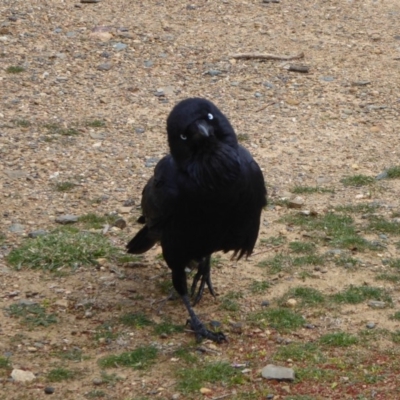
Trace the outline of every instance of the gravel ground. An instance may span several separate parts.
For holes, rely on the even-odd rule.
[[[335,191],[303,196],[303,208],[321,214],[339,205],[377,202],[383,206],[383,216],[399,210],[400,180],[383,180],[372,186],[346,187],[340,182],[344,177],[359,174],[374,177],[391,166],[400,165],[400,79],[400,4],[397,0],[365,1],[340,0],[282,1],[278,3],[227,0],[190,2],[107,0],[89,4],[68,0],[2,0],[0,7],[0,213],[2,217],[0,251],[0,305],[3,309],[22,299],[49,300],[63,322],[47,328],[28,330],[16,320],[0,312],[0,353],[11,354],[14,367],[33,371],[41,379],[22,387],[4,378],[1,382],[4,400],[44,398],[45,374],[57,363],[56,352],[78,346],[89,358],[77,366],[83,377],[56,384],[54,398],[80,399],[93,389],[93,380],[100,375],[97,358],[140,343],[159,342],[168,359],[168,348],[193,339],[184,332],[165,341],[136,330],[123,342],[98,344],[89,333],[117,312],[142,309],[157,323],[164,314],[183,324],[181,303],[167,304],[157,313],[157,301],[163,297],[157,282],[168,270],[158,258],[159,248],[149,251],[142,264],[129,268],[104,263],[99,269],[82,268],[64,276],[24,269],[15,272],[5,260],[9,251],[24,242],[29,232],[57,228],[57,216],[119,213],[129,224],[123,231],[113,230],[107,236],[120,249],[137,230],[141,189],[152,173],[154,165],[167,151],[165,120],[174,103],[191,95],[210,98],[229,118],[244,145],[249,148],[264,172],[272,205],[264,212],[259,243],[252,258],[235,264],[224,254],[212,277],[219,295],[247,287],[252,280],[266,278],[257,263],[279,251],[261,243],[272,236],[284,235],[288,241],[300,239],[304,232],[288,227],[278,220],[290,211],[279,201],[290,196],[294,186],[321,186]],[[381,253],[360,253],[364,268],[348,272],[326,265],[309,284],[329,294],[345,285],[371,283],[384,258],[400,256],[392,237]],[[139,398],[162,386],[157,398],[172,398],[174,378],[169,375],[169,362],[163,362],[146,374],[128,370],[123,373],[125,379],[106,394],[113,399]],[[342,308],[341,325],[350,332],[371,319],[384,328],[394,330],[400,325],[365,305]],[[207,294],[196,309],[204,318],[222,320],[225,314]],[[266,297],[277,298],[302,279],[281,275]],[[257,308],[265,294],[247,297],[241,304],[243,316]],[[281,60],[240,59],[233,56],[242,53],[278,54]],[[235,338],[232,344],[217,350],[226,358],[243,345]],[[308,65],[309,73],[289,72],[289,65]],[[316,317],[323,332],[335,316],[327,314],[323,320]],[[400,301],[395,284],[388,283],[397,309]],[[56,191],[57,185],[71,181],[75,186],[69,191]],[[297,55],[304,52],[304,58],[285,61],[283,57]],[[367,238],[377,240],[377,233],[370,233]],[[90,315],[84,312],[89,301]]]

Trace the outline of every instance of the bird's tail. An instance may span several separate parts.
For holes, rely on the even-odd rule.
[[[151,236],[148,228],[146,224],[131,240],[127,245],[127,252],[134,254],[141,254],[147,251],[156,244],[157,240],[151,237]]]

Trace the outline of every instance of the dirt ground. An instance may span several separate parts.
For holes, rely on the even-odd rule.
[[[132,330],[123,341],[99,344],[90,333],[114,315],[141,310],[156,323],[167,315],[177,324],[184,323],[184,308],[179,301],[168,302],[159,311],[157,302],[165,296],[158,285],[168,271],[158,257],[159,247],[146,253],[144,265],[131,268],[106,263],[99,268],[79,268],[72,274],[57,276],[48,272],[12,269],[5,259],[10,250],[25,241],[28,233],[39,229],[52,230],[58,226],[54,220],[62,214],[119,213],[129,224],[122,232],[108,232],[109,239],[121,249],[137,230],[141,190],[152,173],[156,161],[168,152],[165,131],[166,116],[177,101],[192,96],[206,97],[214,102],[226,115],[263,170],[272,206],[263,212],[259,241],[250,260],[234,263],[223,254],[218,267],[213,269],[213,282],[220,297],[233,290],[245,292],[252,281],[266,279],[265,271],[256,265],[280,250],[264,243],[270,236],[284,236],[288,242],[302,239],[304,231],[278,221],[292,211],[278,201],[291,196],[294,186],[319,186],[335,190],[331,193],[303,194],[304,208],[322,214],[339,205],[377,202],[383,205],[384,215],[399,209],[400,180],[381,180],[375,186],[347,187],[340,180],[358,173],[374,177],[389,167],[400,164],[400,2],[396,0],[282,0],[278,3],[233,0],[153,1],[104,0],[89,5],[75,0],[1,0],[0,9],[0,206],[2,242],[0,246],[0,306],[1,310],[22,299],[48,300],[62,322],[42,329],[27,330],[19,321],[0,312],[0,355],[10,355],[13,367],[33,371],[39,378],[24,386],[1,378],[1,399],[44,399],[45,374],[59,362],[54,352],[79,347],[88,358],[75,365],[82,373],[78,379],[54,383],[56,399],[84,399],[93,388],[93,379],[100,376],[99,357],[158,341],[166,357],[148,372],[122,370],[123,381],[106,390],[109,399],[170,398],[176,392],[168,349],[194,340],[188,332],[165,339],[145,334],[143,330]],[[382,259],[400,257],[393,238],[381,252],[359,253],[363,268],[348,270],[328,264],[305,282],[329,295],[350,284],[373,284],[376,271],[383,269]],[[363,304],[322,315],[306,314],[319,331],[301,331],[302,338],[327,332],[337,322],[344,331],[355,332],[369,320],[388,330],[400,329],[400,323]],[[265,294],[249,294],[240,300],[242,318],[260,307],[261,300],[274,300],[303,281],[298,274],[280,274]],[[219,320],[229,327],[229,317],[207,293],[195,309],[204,320]],[[231,333],[230,344],[217,347],[219,358],[240,363],[240,350],[252,345],[245,338]],[[237,53],[258,53],[291,56],[303,52],[304,58],[290,61],[233,58]],[[400,306],[396,283],[379,282],[391,291],[395,312]],[[71,192],[54,191],[55,184],[68,181],[77,183]],[[291,72],[287,65],[309,65],[309,73]],[[22,233],[9,231],[16,224],[24,225]],[[93,127],[87,121],[105,121],[105,126]],[[19,74],[7,70],[10,66],[24,67]],[[90,314],[78,306],[90,302]],[[77,135],[63,134],[70,128],[76,129]],[[123,203],[129,199],[135,200],[128,209]],[[124,272],[119,280],[114,268]],[[203,398],[200,394],[182,398]],[[371,232],[370,240],[379,236]]]

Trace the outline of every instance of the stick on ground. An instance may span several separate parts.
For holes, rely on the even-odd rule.
[[[296,55],[287,56],[283,55],[277,55],[266,53],[265,54],[259,53],[244,53],[234,54],[230,55],[231,58],[238,59],[251,59],[272,60],[284,60],[284,61],[304,58],[304,53],[302,52]]]

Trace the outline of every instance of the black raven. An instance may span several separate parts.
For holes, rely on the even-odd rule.
[[[215,333],[206,329],[194,312],[189,300],[185,268],[192,261],[198,262],[198,269],[191,288],[192,297],[200,279],[200,287],[194,303],[199,302],[206,284],[214,296],[210,275],[210,262],[211,254],[217,251],[234,251],[233,257],[240,258],[251,254],[258,235],[261,211],[266,204],[266,190],[263,175],[258,165],[247,150],[239,144],[235,133],[229,121],[212,102],[201,98],[189,98],[178,103],[173,109],[167,119],[167,131],[170,154],[161,159],[155,167],[154,174],[149,180],[143,190],[141,203],[143,215],[137,220],[145,225],[127,245],[128,253],[141,254],[160,242],[165,260],[172,273],[172,279],[174,287],[182,299],[190,315],[190,323],[197,339],[206,338],[219,342],[226,340],[224,333]]]

